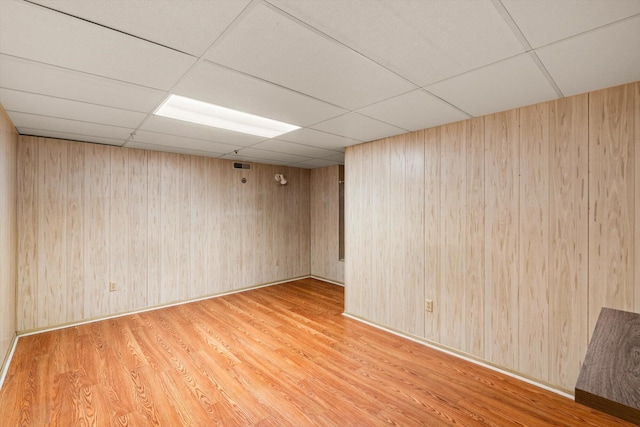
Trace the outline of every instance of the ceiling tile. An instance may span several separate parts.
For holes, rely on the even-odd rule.
[[[328,132],[365,142],[379,139],[395,135],[406,133],[407,129],[402,129],[361,115],[356,113],[349,113],[337,118],[331,119],[313,126],[314,129]]]
[[[136,112],[80,102],[70,100],[0,88],[0,102],[6,110],[60,118],[132,128],[136,128],[147,115],[144,113]]]
[[[417,90],[372,105],[356,111],[363,115],[409,130],[418,130],[432,127],[469,118],[469,116],[434,96],[422,90]]]
[[[357,51],[401,75],[420,86],[426,85],[523,52],[523,48],[490,0],[461,1],[443,0],[416,1],[412,0],[356,0],[344,1],[338,0],[312,1],[288,0],[268,0],[273,4]]]
[[[547,46],[536,51],[540,59],[565,96],[568,96],[617,85],[640,80],[640,15],[638,17],[605,27]]]
[[[557,0],[544,2],[544,7],[539,1],[521,0],[502,0],[503,4],[517,25],[533,48],[540,47],[619,20],[640,13],[640,0]]]
[[[167,92],[161,91],[75,71],[0,54],[0,87],[35,93],[73,100],[143,112],[150,112],[158,105]]]
[[[197,61],[194,57],[72,17],[27,2],[2,1],[0,5],[0,53],[19,57],[154,88],[167,90],[172,87],[190,66]]]
[[[122,2],[114,1],[41,0],[32,0],[32,2],[118,30],[196,56],[200,56],[248,4],[251,0],[210,0],[206,1],[188,0],[154,0],[152,4],[147,0],[127,0],[125,7]]]
[[[207,151],[201,151],[188,149],[188,148],[159,145],[150,144],[138,142],[131,142],[126,145],[127,148],[137,149],[141,149],[153,151],[167,152],[183,154],[199,156],[212,157],[221,157],[224,153],[218,153]]]
[[[329,160],[323,159],[312,159],[307,161],[295,164],[295,166],[305,168],[313,168],[326,167],[336,165],[340,163]]]
[[[204,61],[192,69],[172,92],[178,94],[249,113],[302,126],[313,124],[344,113],[346,110],[271,83]]]
[[[333,155],[341,154],[333,151],[321,148],[304,145],[275,139],[272,139],[253,145],[252,148],[269,151],[279,152],[314,158],[322,158]]]
[[[344,152],[345,147],[361,143],[360,141],[333,134],[320,131],[309,128],[304,128],[279,136],[279,139],[286,141],[294,142],[306,145],[314,146],[327,149],[340,151]]]
[[[288,163],[286,162],[260,158],[252,157],[240,154],[226,154],[220,158],[227,160],[239,161],[249,163],[258,163],[278,165],[285,165]]]
[[[338,153],[340,154],[336,154],[329,156],[324,157],[321,159],[326,160],[328,160],[334,162],[341,163],[339,164],[344,164],[345,158],[345,154],[343,153]]]
[[[86,143],[95,143],[99,144],[121,146],[124,141],[117,139],[105,138],[88,135],[84,135],[61,132],[44,131],[39,129],[33,129],[26,127],[16,128],[21,135],[29,135],[57,139],[76,141]]]
[[[139,129],[160,133],[221,143],[230,145],[249,146],[264,140],[266,138],[211,127],[202,125],[194,124],[178,120],[151,115],[141,126]]]
[[[424,88],[432,93],[473,116],[480,116],[557,98],[558,96],[529,54],[524,54],[444,81]]]
[[[46,136],[46,131],[79,135],[91,136],[119,140],[123,143],[129,136],[134,129],[72,120],[56,118],[16,112],[6,111],[16,128],[27,128],[41,130]]]
[[[311,159],[309,157],[301,156],[285,153],[280,153],[269,151],[262,150],[250,147],[248,148],[243,148],[239,151],[238,155],[261,159],[275,161],[285,163],[297,163]]]
[[[201,152],[210,152],[222,154],[228,153],[242,148],[242,146],[225,144],[214,142],[158,133],[138,130],[135,135],[125,146],[130,146],[134,143],[138,143],[151,144],[156,146],[171,147],[175,148],[193,150]]]
[[[415,86],[386,69],[348,48],[322,35],[263,4],[259,3],[209,51],[205,55],[206,59],[275,83],[314,97],[348,109],[354,109],[413,89]]]

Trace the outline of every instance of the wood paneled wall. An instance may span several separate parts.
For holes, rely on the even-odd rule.
[[[346,154],[346,222],[347,236],[346,269],[346,312],[456,350],[572,393],[597,318],[602,306],[640,312],[640,242],[640,83],[636,83],[521,108],[348,148]],[[391,173],[397,159],[404,161],[405,175]],[[424,298],[434,300],[434,312],[424,311]],[[396,198],[401,194],[411,202],[404,204]]]
[[[18,134],[3,108],[0,104],[0,376],[3,370],[5,360],[8,355],[12,342],[16,334],[16,280],[17,272],[16,268],[17,250],[16,215],[16,171]]]
[[[310,175],[308,170],[256,164],[249,170],[233,169],[231,161],[22,136],[18,145],[18,270],[18,331],[41,328],[230,291],[309,274],[310,232],[309,193]],[[284,187],[273,179],[274,173],[284,173],[289,183]],[[117,282],[117,291],[109,292],[109,282]]]
[[[311,275],[329,280],[333,282],[344,283],[344,262],[339,260],[339,165],[329,167],[312,169],[310,173],[310,180],[311,246],[310,255]]]

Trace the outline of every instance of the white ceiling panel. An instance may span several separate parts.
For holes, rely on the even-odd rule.
[[[38,129],[33,129],[25,127],[22,127],[17,129],[21,135],[29,135],[57,139],[77,141],[84,143],[86,142],[99,144],[120,146],[123,142],[122,140],[98,137],[90,135],[72,134],[63,132],[45,131]]]
[[[130,148],[134,144],[143,143],[157,146],[172,147],[203,152],[223,154],[242,148],[242,146],[224,144],[208,141],[158,133],[138,130],[132,140],[125,145]]]
[[[294,166],[305,168],[315,168],[332,166],[337,164],[340,162],[337,162],[325,159],[313,159],[298,163]]]
[[[199,57],[248,4],[251,0],[178,0],[128,0],[124,3],[120,1],[39,0],[32,0],[33,2],[136,36]]]
[[[203,61],[187,74],[172,92],[178,94],[249,113],[301,126],[312,124],[343,114],[346,110],[319,100],[312,98],[271,83],[207,62]]]
[[[532,58],[528,54],[524,54],[444,81],[424,88],[473,116],[480,116],[557,98],[556,92],[546,79]]]
[[[335,151],[289,142],[275,139],[272,139],[253,145],[252,148],[283,153],[286,153],[313,158],[324,158],[331,155],[340,154]]]
[[[392,96],[409,91],[415,86],[372,61],[344,46],[331,40],[265,5],[257,4],[246,17],[226,34],[205,55],[206,59],[278,84],[347,109],[355,109]]]
[[[469,118],[469,116],[436,97],[422,90],[418,90],[371,105],[356,111],[363,115],[409,130],[418,130],[432,127]]]
[[[24,113],[7,111],[9,116],[16,128],[27,128],[60,133],[89,136],[119,140],[121,144],[123,143],[134,129],[78,121],[65,119],[55,118]]]
[[[323,160],[327,160],[338,163],[343,164],[345,159],[345,154],[343,153],[338,153],[336,154],[324,157],[322,157]]]
[[[279,162],[283,164],[297,163],[305,161],[310,159],[309,157],[301,156],[285,153],[279,153],[270,151],[262,150],[256,148],[248,147],[240,150],[238,154],[242,156],[245,156],[253,158],[264,159]]]
[[[303,128],[301,129],[287,133],[278,137],[280,139],[286,141],[329,149],[344,152],[345,147],[361,143],[361,141],[309,128]]]
[[[216,153],[212,152],[204,151],[193,150],[181,147],[170,146],[149,144],[133,142],[126,145],[127,148],[150,150],[151,151],[167,152],[199,156],[208,157],[221,157],[224,153]]]
[[[457,0],[431,0],[427,1],[405,0],[335,0],[313,1],[287,0],[267,0],[275,5],[386,67],[393,70],[418,85],[423,86],[523,52],[523,48],[490,0],[461,1]]]
[[[640,13],[640,0],[557,0],[544,2],[527,0],[501,0],[505,7],[533,48],[540,47],[578,34],[625,18]]]
[[[0,87],[35,93],[90,103],[143,112],[149,111],[155,108],[165,95],[165,92],[75,71],[0,54]]]
[[[0,53],[32,60],[159,89],[170,89],[191,65],[197,61],[194,57],[99,26],[30,3],[4,0],[0,4]]]
[[[287,162],[272,160],[273,159],[265,159],[257,157],[252,157],[240,154],[226,154],[220,158],[226,160],[230,160],[243,162],[250,163],[260,163],[278,165],[286,165]],[[240,176],[238,176],[238,180],[240,180]]]
[[[640,80],[640,16],[577,36],[537,50],[538,56],[565,96],[573,95],[629,82]]]
[[[136,128],[147,115],[143,113],[130,111],[53,97],[0,88],[0,102],[6,110],[67,119],[98,123],[130,128]]]
[[[337,118],[331,119],[313,126],[314,129],[323,131],[362,141],[371,141],[408,132],[408,131],[356,113],[349,113]]]
[[[179,136],[183,136],[189,138],[198,139],[231,145],[246,146],[252,145],[261,141],[265,140],[265,138],[206,126],[193,124],[177,120],[151,115],[139,129],[160,133]]]

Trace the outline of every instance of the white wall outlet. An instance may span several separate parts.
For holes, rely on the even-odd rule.
[[[427,299],[425,299],[425,310],[428,312],[433,312],[433,300]]]
[[[116,291],[117,289],[117,283],[115,282],[110,282],[109,285],[109,291],[112,292]]]

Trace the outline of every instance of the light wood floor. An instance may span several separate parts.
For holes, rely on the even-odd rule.
[[[213,425],[306,426],[446,425],[537,426],[550,425],[585,426],[626,425],[621,421],[589,409],[557,395],[371,327],[341,315],[343,308],[343,288],[319,281],[308,279],[251,291],[21,338],[0,395],[0,426],[70,426],[74,425],[117,426],[209,426]]]

